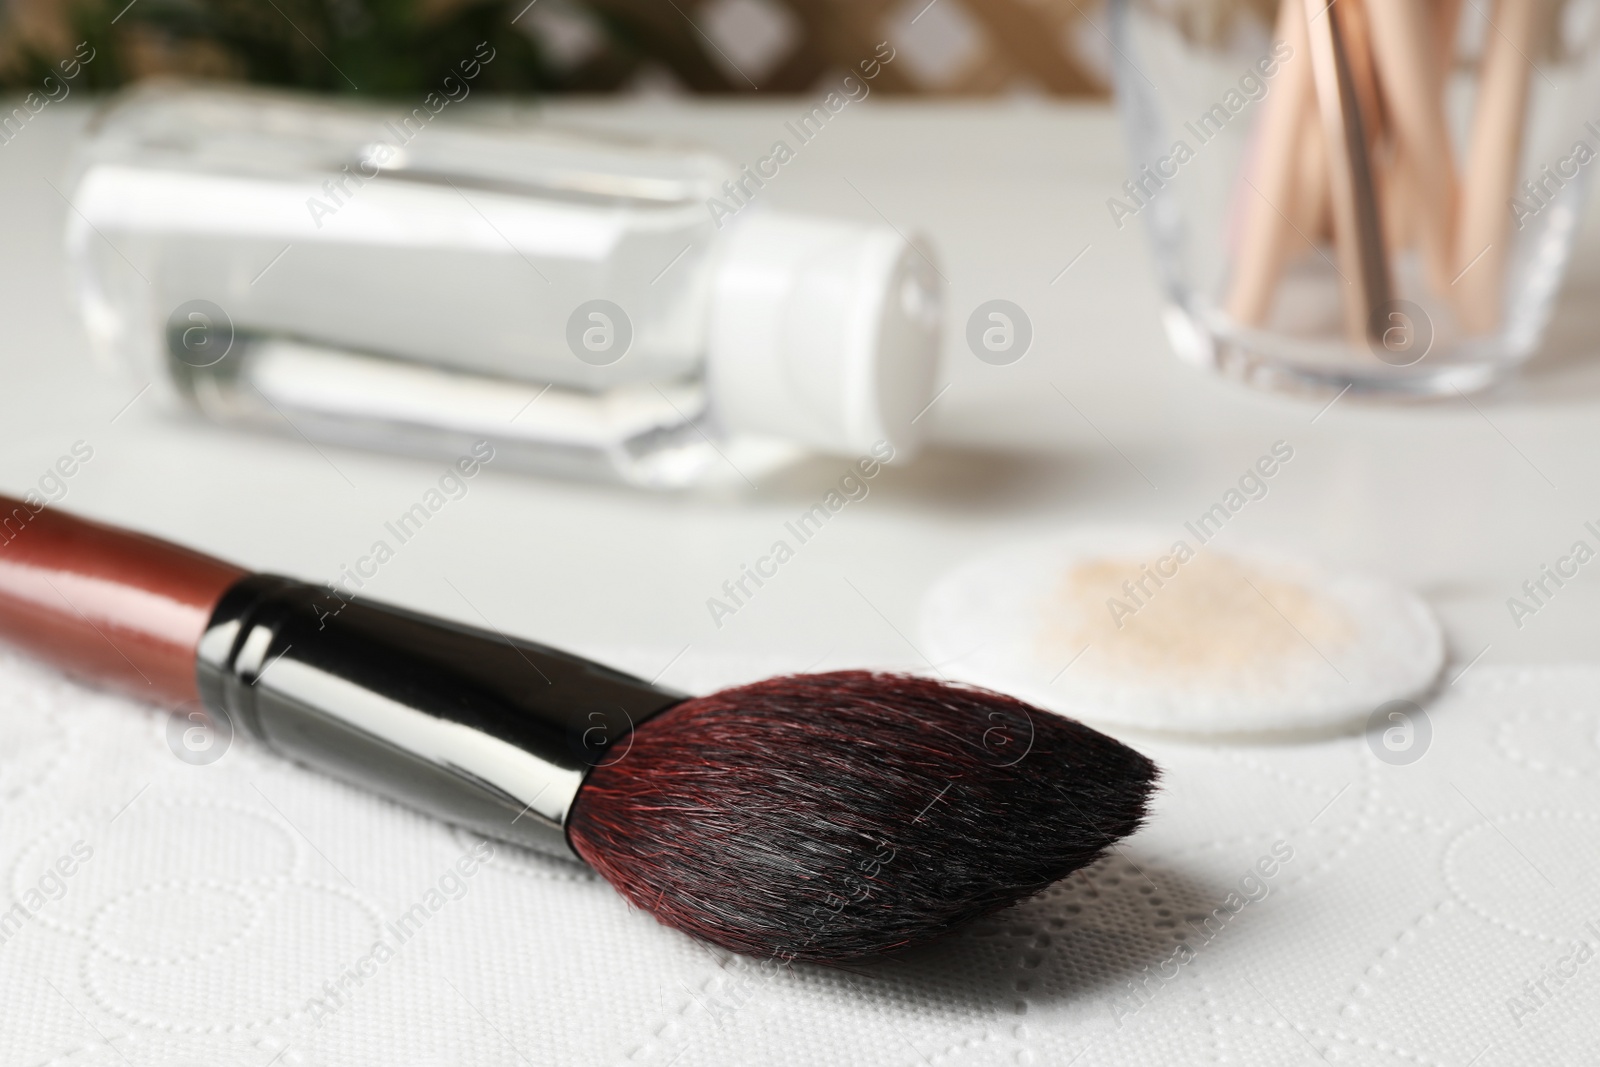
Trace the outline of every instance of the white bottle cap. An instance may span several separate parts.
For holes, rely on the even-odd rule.
[[[726,430],[776,437],[831,453],[859,456],[884,441],[893,447],[896,460],[910,457],[920,441],[920,416],[932,399],[940,335],[941,279],[925,250],[907,243],[893,228],[793,215],[752,212],[727,233],[713,281],[709,331],[708,380],[713,405]]]

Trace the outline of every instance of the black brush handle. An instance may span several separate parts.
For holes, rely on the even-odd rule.
[[[251,575],[224,593],[200,642],[197,664],[199,690],[206,708],[285,757],[490,837],[573,859],[566,835],[566,816],[588,770],[603,760],[618,758],[616,746],[643,720],[685,699],[684,695],[546,646],[359,599],[347,599],[329,589],[269,575]]]

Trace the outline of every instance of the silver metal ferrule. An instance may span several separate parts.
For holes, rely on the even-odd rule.
[[[342,595],[324,587],[256,574],[238,582],[220,600],[199,646],[197,670],[200,693],[209,709],[284,756],[488,837],[575,859],[566,835],[566,820],[585,777],[640,721],[683,700],[685,696],[549,647]]]

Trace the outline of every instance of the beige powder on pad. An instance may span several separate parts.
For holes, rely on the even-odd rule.
[[[1176,678],[1224,680],[1250,684],[1263,660],[1278,661],[1334,656],[1353,636],[1353,626],[1339,604],[1307,587],[1252,568],[1228,556],[1212,553],[1195,556],[1157,586],[1145,560],[1126,558],[1089,559],[1071,565],[1057,583],[1056,595],[1045,603],[1040,653],[1050,662],[1059,662],[1086,646],[1098,647],[1104,669],[1158,672]]]
[[[1444,661],[1443,635],[1429,608],[1410,591],[1372,575],[1325,568],[1295,555],[1231,540],[1225,547],[1145,529],[1089,528],[998,548],[949,572],[930,589],[922,608],[923,651],[950,677],[1011,693],[1038,705],[1093,722],[1194,734],[1319,732],[1365,720],[1386,701],[1418,695],[1432,683]]]

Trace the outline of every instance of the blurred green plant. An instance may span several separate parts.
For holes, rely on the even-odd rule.
[[[531,5],[525,0],[132,0],[77,0],[61,17],[73,41],[88,41],[97,57],[84,67],[84,88],[109,89],[150,74],[167,73],[218,77],[318,91],[396,96],[431,91],[484,41],[496,50],[495,62],[484,67],[476,87],[499,93],[525,93],[570,88],[571,72],[559,71],[515,22]],[[0,72],[0,88],[33,88],[54,71],[58,59],[34,43],[24,43]]]

